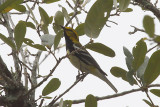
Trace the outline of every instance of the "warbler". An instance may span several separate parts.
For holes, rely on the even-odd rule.
[[[61,26],[63,28],[66,45],[66,50],[68,55],[69,53],[68,57],[71,63],[79,70],[83,73],[83,72],[86,73],[90,73],[99,78],[105,82],[117,93],[118,91],[112,83],[108,80],[106,76],[108,75],[103,71],[95,60],[90,54],[81,44],[79,41],[79,38],[77,32],[73,29],[69,27],[65,27]]]

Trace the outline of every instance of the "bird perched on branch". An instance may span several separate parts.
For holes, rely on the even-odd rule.
[[[68,55],[69,53],[68,57],[71,63],[79,70],[83,73],[89,73],[94,75],[95,76],[99,78],[108,84],[116,93],[118,92],[114,85],[108,80],[106,76],[108,75],[103,71],[95,60],[84,47],[80,44],[79,39],[77,32],[73,29],[69,27],[65,27],[61,26],[64,32],[64,35],[66,43],[66,50]]]

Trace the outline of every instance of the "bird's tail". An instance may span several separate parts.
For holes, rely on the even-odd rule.
[[[117,94],[118,91],[115,87],[107,78],[108,77],[104,77],[104,80],[102,77],[101,79],[107,83]]]
[[[118,91],[115,87],[107,78],[107,77],[98,71],[99,72],[94,72],[93,74],[93,72],[91,73],[105,82],[117,93]]]

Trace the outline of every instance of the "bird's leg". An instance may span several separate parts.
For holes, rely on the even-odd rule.
[[[83,75],[83,71],[82,73],[79,69],[78,71],[78,75],[76,76],[76,80],[80,79]],[[82,79],[82,81],[83,81],[83,80]]]
[[[88,73],[84,72],[82,72],[81,67],[81,62],[79,62],[80,64],[80,70],[78,70],[78,75],[76,77],[76,81],[80,79],[82,82]]]
[[[82,82],[88,73],[82,72],[78,70],[78,75],[76,76],[76,80],[82,79],[81,80]]]

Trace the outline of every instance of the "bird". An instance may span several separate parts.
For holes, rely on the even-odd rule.
[[[66,49],[68,56],[69,61],[71,62],[73,66],[75,66],[78,70],[82,72],[82,74],[84,73],[88,73],[93,75],[97,77],[105,82],[117,93],[118,91],[112,83],[108,80],[106,76],[108,75],[100,68],[100,67],[96,61],[91,55],[85,48],[86,47],[83,47],[79,41],[79,39],[78,35],[76,31],[70,27],[65,27],[61,26],[61,27],[63,30],[66,46]]]

